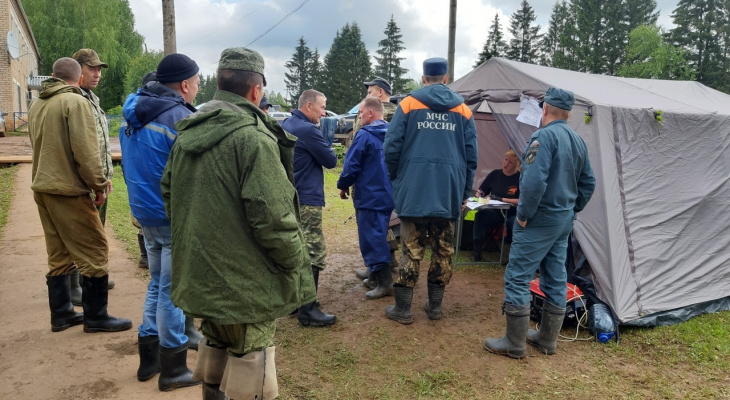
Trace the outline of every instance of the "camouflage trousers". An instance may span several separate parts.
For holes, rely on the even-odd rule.
[[[326,245],[322,227],[322,207],[316,206],[300,205],[300,214],[302,227],[308,251],[311,261],[311,265],[321,270],[325,269]]]
[[[143,235],[142,228],[138,221],[137,220],[134,216],[130,214],[133,226],[135,226],[138,230],[138,235]]]
[[[425,255],[426,246],[430,245],[432,252],[427,279],[430,283],[440,285],[447,285],[451,279],[453,267],[455,221],[442,218],[401,218],[401,266],[398,279],[395,283],[401,286],[410,287],[415,287],[418,280],[420,267]]]
[[[216,348],[226,348],[229,354],[238,357],[240,357],[251,352],[263,350],[274,345],[273,341],[276,329],[276,321],[269,321],[247,324],[219,325],[203,318],[201,325],[201,332],[208,341],[210,346]]]

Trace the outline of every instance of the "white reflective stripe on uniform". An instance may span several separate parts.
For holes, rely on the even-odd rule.
[[[144,128],[153,131],[161,133],[166,135],[169,139],[174,141],[176,139],[176,135],[172,133],[169,129],[163,126],[156,124],[152,123],[148,123]]]

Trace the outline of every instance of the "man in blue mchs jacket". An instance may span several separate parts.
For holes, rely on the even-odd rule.
[[[201,336],[195,338],[186,336],[185,317],[181,309],[175,306],[170,299],[172,268],[171,228],[164,206],[160,183],[171,149],[176,137],[175,123],[194,112],[195,108],[190,104],[197,94],[199,81],[198,64],[183,54],[174,53],[164,57],[158,66],[156,73],[157,82],[149,83],[126,99],[122,110],[125,122],[121,128],[119,137],[123,155],[122,164],[132,214],[141,225],[146,245],[151,279],[146,296],[142,323],[139,328],[138,344],[140,364],[137,374],[138,380],[147,381],[160,372],[158,387],[162,392],[201,383],[192,379],[192,372],[187,368],[186,359],[189,340],[199,340]]]
[[[343,170],[337,183],[337,187],[340,191],[340,198],[347,199],[352,185],[357,186],[357,196],[353,198],[353,204],[356,209],[360,250],[364,261],[378,286],[366,293],[366,299],[376,299],[392,294],[392,279],[390,265],[391,260],[390,247],[387,239],[391,212],[394,208],[391,183],[386,170],[383,154],[383,142],[389,124],[383,120],[384,106],[379,98],[369,97],[360,103],[358,112],[362,126],[348,150],[345,158]]]
[[[451,279],[454,248],[454,224],[460,216],[462,203],[470,196],[477,163],[476,130],[471,110],[463,103],[464,99],[446,87],[448,64],[444,58],[431,58],[424,61],[422,81],[426,86],[413,92],[400,103],[387,131],[384,147],[384,157],[393,186],[395,209],[401,220],[401,245],[402,259],[400,275],[394,286],[395,305],[386,306],[386,316],[402,324],[410,324],[413,320],[411,309],[413,291],[418,279],[420,266],[428,239],[432,250],[431,262],[428,272],[428,301],[424,308],[431,320],[441,319],[441,305],[445,287]]]
[[[567,240],[577,213],[583,210],[593,194],[596,183],[590,163],[585,142],[567,123],[574,103],[573,92],[551,87],[544,96],[542,119],[543,127],[533,134],[523,154],[523,169],[520,180],[520,193],[509,260],[505,273],[505,298],[503,310],[507,320],[506,336],[499,338],[486,338],[483,344],[488,351],[514,358],[523,358],[526,353],[526,342],[534,346],[542,353],[550,355],[556,353],[558,336],[564,319],[567,294],[565,262],[567,254]],[[540,289],[545,293],[546,299],[539,331],[528,330],[530,309],[529,283],[538,268],[540,272]]]
[[[295,187],[299,195],[301,223],[310,256],[315,286],[318,286],[319,274],[325,267],[326,247],[322,229],[322,210],[325,204],[324,191],[324,177],[323,168],[333,169],[338,162],[335,153],[327,144],[317,125],[320,121],[321,117],[325,116],[326,98],[321,92],[310,89],[304,91],[298,100],[298,109],[292,111],[292,115],[281,124],[285,131],[297,137],[294,152],[294,177]],[[318,300],[298,308],[298,320],[303,326],[322,327],[334,324],[337,317],[325,313],[320,310]]]

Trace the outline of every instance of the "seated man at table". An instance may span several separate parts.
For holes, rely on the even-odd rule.
[[[492,199],[511,204],[513,207],[507,210],[507,231],[505,241],[510,242],[512,228],[514,223],[519,195],[519,187],[521,160],[511,148],[506,152],[503,162],[503,168],[489,173],[477,190],[477,196],[482,197],[488,196]],[[501,210],[495,209],[485,209],[479,211],[475,217],[473,227],[473,255],[474,261],[481,261],[481,252],[488,238],[492,237],[496,230],[501,238],[504,217]]]

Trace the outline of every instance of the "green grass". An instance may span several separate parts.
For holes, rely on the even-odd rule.
[[[14,166],[4,168],[0,168],[0,234],[2,234],[3,229],[7,221],[11,199],[13,192],[13,185],[18,167]]]
[[[451,315],[471,312],[452,298],[444,320],[408,330],[395,329],[380,316],[386,302],[378,303],[378,316],[355,302],[338,315],[340,321],[331,328],[317,329],[301,327],[295,318],[280,318],[276,338],[280,399],[511,399],[665,399],[684,398],[701,399],[730,398],[730,311],[704,315],[674,326],[652,328],[621,328],[621,343],[601,344],[595,341],[558,345],[566,350],[555,356],[534,356],[524,360],[512,360],[484,353],[480,345],[484,332],[484,316],[454,333],[446,334]],[[335,185],[341,171],[339,167],[325,172],[325,192],[324,227],[330,254],[350,254],[358,252],[355,219],[345,222],[354,212],[351,200],[341,200]],[[137,257],[136,229],[131,226],[125,186],[117,167],[109,216],[117,237],[125,242],[132,258]],[[504,267],[463,265],[456,268],[457,273],[492,277],[501,275]],[[469,261],[469,252],[461,252],[459,261]],[[344,293],[351,285],[342,283]],[[348,301],[342,293],[338,300]],[[324,304],[325,311],[334,305]]]
[[[133,226],[126,185],[122,173],[121,167],[117,165],[114,169],[113,186],[113,191],[109,197],[107,215],[107,221],[112,227],[116,238],[122,242],[131,259],[135,261],[139,260],[140,253],[137,238],[138,229]]]

